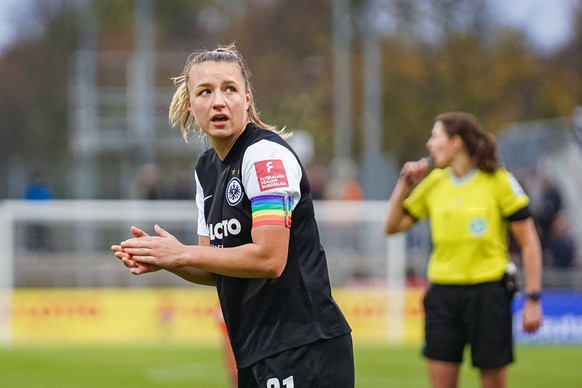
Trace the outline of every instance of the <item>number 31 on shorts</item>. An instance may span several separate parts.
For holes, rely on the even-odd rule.
[[[267,388],[281,388],[281,384],[277,378],[271,378],[267,380]],[[289,376],[282,381],[282,387],[285,388],[294,388],[294,383],[293,376]]]

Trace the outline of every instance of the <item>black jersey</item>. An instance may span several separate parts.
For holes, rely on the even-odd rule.
[[[238,367],[247,367],[268,356],[322,339],[332,338],[351,332],[350,327],[332,297],[325,253],[320,243],[308,181],[304,169],[290,146],[277,133],[249,124],[236,141],[226,158],[222,162],[213,149],[206,150],[198,160],[195,173],[197,188],[196,199],[199,211],[198,234],[209,237],[211,246],[219,248],[235,247],[252,242],[251,227],[266,224],[280,224],[291,228],[286,268],[278,279],[253,279],[214,275],[219,298]]]

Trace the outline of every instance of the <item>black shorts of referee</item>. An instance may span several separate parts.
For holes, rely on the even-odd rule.
[[[511,297],[502,281],[471,285],[431,285],[424,298],[425,320],[425,339],[422,352],[426,358],[436,360],[455,363],[461,363],[463,359],[464,348],[469,344],[471,351],[472,363],[474,367],[485,369],[494,369],[504,367],[514,361],[513,346]]]
[[[283,388],[290,387],[329,388],[353,388],[355,383],[353,348],[351,334],[347,334],[335,338],[322,340],[303,346],[288,350],[262,360],[246,368],[239,369],[238,378],[238,388]]]

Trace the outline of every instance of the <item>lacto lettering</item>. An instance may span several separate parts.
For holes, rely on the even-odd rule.
[[[221,239],[230,235],[238,235],[241,231],[241,226],[240,222],[236,219],[232,219],[228,220],[223,220],[222,222],[215,224],[209,224],[210,235],[210,239],[213,240],[217,239]]]
[[[261,191],[283,187],[287,187],[289,186],[285,168],[284,167],[282,160],[263,160],[254,164],[255,169],[257,176],[258,184]]]

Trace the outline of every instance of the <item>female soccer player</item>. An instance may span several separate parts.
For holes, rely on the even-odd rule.
[[[157,236],[148,236],[137,228],[131,228],[135,237],[112,247],[116,255],[134,275],[164,269],[191,282],[216,286],[222,310],[237,363],[239,387],[275,388],[280,387],[354,387],[354,364],[350,327],[332,297],[325,254],[320,244],[308,179],[304,169],[296,155],[282,137],[284,133],[260,121],[253,99],[246,63],[233,45],[209,51],[198,51],[191,54],[181,75],[175,79],[177,89],[170,106],[169,114],[172,125],[180,125],[183,136],[201,130],[212,146],[201,155],[195,167],[196,201],[199,211],[198,224],[199,246],[186,246],[158,225],[154,227]]]
[[[540,326],[542,318],[540,297],[541,287],[541,252],[539,239],[528,207],[529,199],[511,173],[500,166],[494,138],[482,130],[474,117],[468,113],[452,112],[437,116],[427,147],[436,168],[429,173],[431,166],[428,158],[405,163],[390,199],[384,230],[391,234],[407,230],[419,220],[429,217],[433,247],[428,267],[429,288],[424,298],[425,318],[425,339],[423,354],[428,360],[428,372],[434,388],[456,388],[465,345],[470,344],[473,365],[480,369],[481,386],[485,388],[504,388],[507,383],[507,365],[513,361],[511,295],[504,281],[506,268],[510,261],[507,243],[508,227],[520,246],[524,266],[526,299],[522,325],[525,332],[535,332]]]

